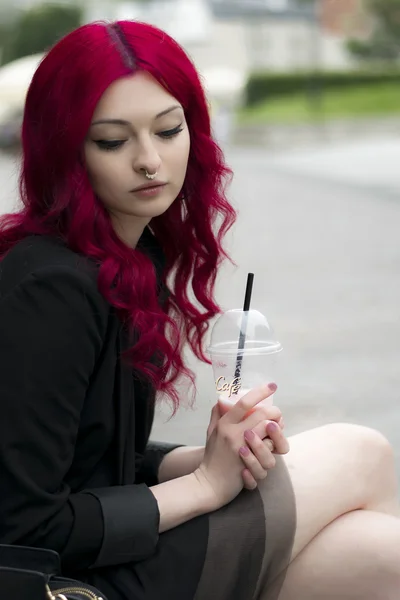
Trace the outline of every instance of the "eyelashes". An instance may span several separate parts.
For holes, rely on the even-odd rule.
[[[95,144],[102,150],[107,151],[113,151],[118,149],[122,147],[126,143],[127,139],[111,140],[107,140],[102,139],[98,140],[95,140]],[[163,131],[156,134],[159,138],[166,140],[172,139],[178,135],[183,129],[182,124],[172,129]]]
[[[95,142],[98,147],[102,150],[110,151],[115,150],[120,147],[125,143],[125,140],[96,140]]]
[[[165,139],[169,139],[174,137],[183,131],[183,127],[180,125],[172,129],[161,132],[157,134],[160,137]]]

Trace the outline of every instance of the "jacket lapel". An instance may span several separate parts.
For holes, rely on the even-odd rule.
[[[126,485],[133,484],[135,480],[135,428],[134,391],[132,370],[123,360],[122,355],[128,346],[128,336],[125,330],[120,325],[117,340],[117,363],[115,392],[116,420],[116,448],[118,485]]]

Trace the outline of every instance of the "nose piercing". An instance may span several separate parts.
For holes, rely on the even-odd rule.
[[[153,173],[155,174],[150,174],[145,168],[145,174],[146,178],[150,180],[154,180],[156,178],[157,174],[157,172]]]

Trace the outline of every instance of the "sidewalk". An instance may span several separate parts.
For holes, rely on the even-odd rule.
[[[217,300],[225,309],[242,306],[247,272],[255,272],[253,306],[266,314],[284,347],[275,402],[283,409],[288,434],[335,421],[353,422],[375,427],[384,433],[394,445],[400,471],[400,285],[400,215],[399,172],[400,142],[391,137],[381,137],[374,140],[339,142],[310,150],[306,149],[272,153],[251,148],[230,148],[226,157],[236,173],[229,196],[240,211],[238,223],[228,237],[228,249],[238,265],[237,269],[225,263],[217,282]],[[168,410],[158,411],[153,438],[192,444],[203,444],[211,406],[216,401],[211,368],[189,357],[197,376],[198,395],[195,410],[182,410],[166,425]],[[14,161],[0,155],[0,213],[13,209],[16,180]]]
[[[242,164],[257,164],[262,168],[266,166],[279,172],[295,174],[323,182],[359,188],[393,195],[396,199],[400,200],[400,131],[399,134],[369,136],[364,139],[334,140],[328,143],[321,143],[314,147],[289,148],[271,153],[262,153],[259,149],[251,148],[231,149],[232,156],[240,155]]]
[[[231,149],[226,155],[236,174],[230,195],[239,210],[239,220],[229,239],[229,247],[239,269],[225,265],[218,280],[217,299],[225,309],[242,306],[247,271],[255,272],[253,306],[266,314],[283,346],[276,402],[284,412],[288,435],[334,421],[352,422],[378,428],[394,445],[400,471],[400,369],[400,246],[399,143],[382,139],[366,143],[340,144],[276,155],[254,149]],[[158,415],[154,433],[155,438],[194,444],[203,444],[210,409],[215,399],[211,367],[190,359],[197,376],[198,395],[195,410],[183,410],[165,425],[167,410]]]
[[[241,147],[256,147],[273,151],[281,149],[288,149],[300,146],[312,146],[331,143],[342,140],[366,139],[375,137],[385,136],[396,137],[400,136],[400,116],[390,116],[392,117],[376,118],[344,119],[315,123],[311,122],[287,124],[281,123],[242,125],[236,125],[232,141],[234,145]]]

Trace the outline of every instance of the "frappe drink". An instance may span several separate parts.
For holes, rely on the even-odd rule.
[[[243,311],[237,308],[226,312],[219,317],[212,330],[211,343],[208,350],[212,363],[216,393],[223,413],[225,412],[250,390],[261,385],[275,381],[277,356],[282,350],[281,344],[276,340],[268,321],[262,313],[256,310]],[[265,402],[272,404],[274,397],[270,396]]]

